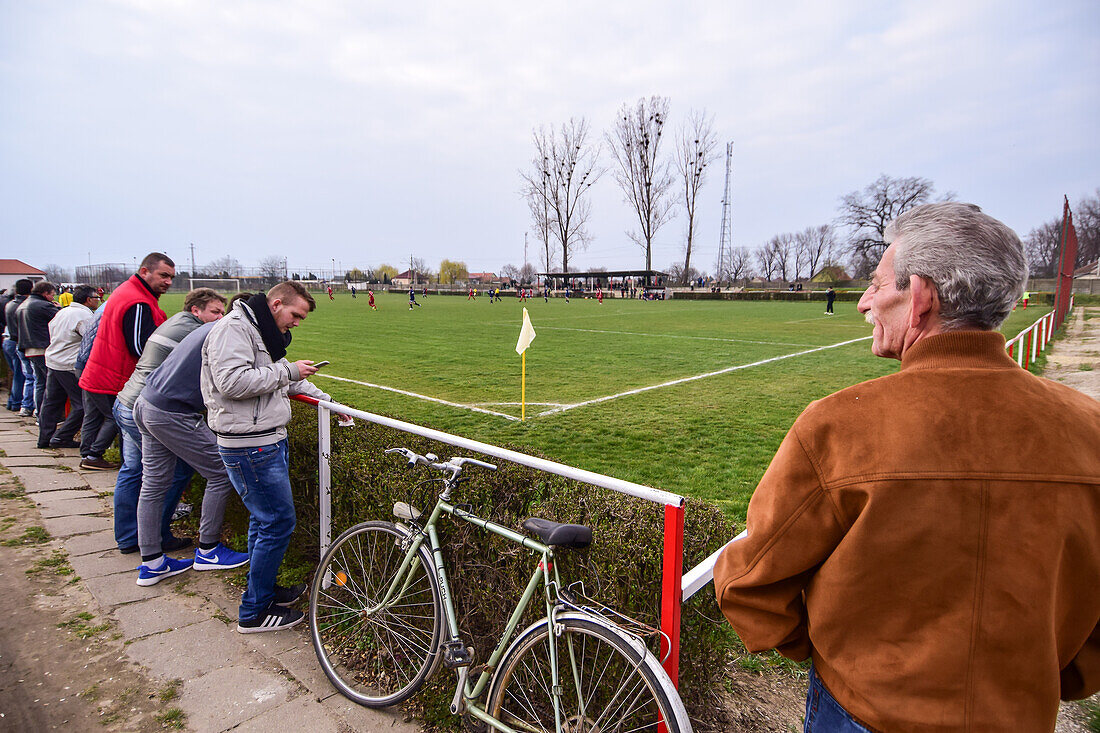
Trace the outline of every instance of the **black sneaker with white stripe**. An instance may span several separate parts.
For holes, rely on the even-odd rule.
[[[296,626],[304,620],[304,614],[299,610],[273,605],[269,606],[267,610],[255,619],[247,620],[239,620],[237,630],[241,633],[258,633],[279,630]]]
[[[305,583],[286,587],[276,584],[274,590],[272,604],[278,606],[288,606],[293,604],[299,600],[305,593],[306,589]]]

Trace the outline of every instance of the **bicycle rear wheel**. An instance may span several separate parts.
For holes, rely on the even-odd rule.
[[[413,695],[437,667],[443,608],[429,550],[422,544],[394,586],[407,552],[409,532],[390,522],[371,521],[348,529],[332,544],[322,560],[314,578],[308,616],[314,648],[325,673],[340,692],[355,702],[372,708],[398,704]],[[385,598],[392,586],[396,588],[389,599]]]
[[[562,733],[657,732],[660,721],[670,733],[690,733],[691,725],[680,699],[667,675],[652,654],[640,643],[610,625],[580,614],[558,616],[564,629],[557,641]],[[550,641],[548,620],[544,619],[525,630],[507,651],[493,680],[487,711],[497,719],[518,730],[550,733],[556,730],[549,645]]]

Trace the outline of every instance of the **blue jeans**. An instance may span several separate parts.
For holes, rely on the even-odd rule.
[[[35,371],[32,362],[20,351],[16,348],[16,354],[21,365],[24,378],[24,384],[21,405],[23,409],[27,409],[33,411],[35,408],[35,394],[36,386]]]
[[[7,404],[8,410],[17,410],[21,408],[25,381],[22,365],[18,355],[15,341],[5,337],[2,346],[2,351],[13,377],[12,385]]]
[[[295,511],[288,471],[289,442],[285,439],[276,444],[250,448],[230,449],[219,446],[219,452],[231,482],[250,513],[248,540],[249,567],[247,585],[239,609],[239,620],[246,621],[258,618],[272,602],[277,573],[296,523]]]
[[[116,399],[112,411],[120,432],[122,458],[123,462],[117,477],[114,495],[114,518],[116,542],[119,550],[138,546],[137,510],[142,480],[142,467],[141,434],[133,418],[132,411]],[[172,516],[183,492],[193,475],[193,469],[184,461],[177,461],[172,487],[165,498],[161,527],[162,543],[173,538],[170,527]]]
[[[821,682],[815,671],[811,666],[804,722],[804,733],[871,733],[868,729],[857,722],[832,696]]]

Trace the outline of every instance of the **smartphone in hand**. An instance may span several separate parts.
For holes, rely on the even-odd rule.
[[[326,366],[330,364],[330,361],[326,360],[316,362],[312,364],[313,367],[319,369]]]

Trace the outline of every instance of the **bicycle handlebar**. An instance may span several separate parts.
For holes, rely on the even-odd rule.
[[[438,470],[455,474],[461,471],[463,466],[468,464],[492,470],[498,470],[496,465],[468,457],[453,457],[445,462],[439,462],[434,454],[420,455],[410,449],[402,447],[385,449],[385,453],[400,453],[407,461],[410,468],[420,465],[427,466]]]

